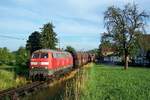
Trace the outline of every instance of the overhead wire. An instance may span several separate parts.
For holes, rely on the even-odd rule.
[[[22,38],[11,36],[6,35],[8,36],[5,35],[0,35],[0,38],[6,38],[10,39],[23,40],[28,40],[24,38]]]

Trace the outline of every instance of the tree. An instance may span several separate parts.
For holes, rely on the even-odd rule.
[[[143,34],[139,40],[139,44],[140,48],[144,49],[144,50],[146,53],[149,49],[150,51],[150,34],[144,34],[144,36]]]
[[[71,53],[72,54],[76,52],[76,51],[73,47],[69,46],[67,46],[65,50],[66,51]]]
[[[9,51],[5,46],[4,48],[0,48],[0,64],[8,64],[6,65],[13,64],[14,66],[15,62],[15,55]]]
[[[57,36],[56,38],[57,35],[54,31],[53,29],[54,27],[52,23],[46,23],[48,24],[44,24],[43,28],[41,28],[41,36],[42,48],[55,49],[56,49],[56,46],[58,42]]]
[[[2,64],[8,64],[9,60],[9,51],[5,46],[4,48],[0,48],[0,59]]]
[[[150,63],[150,50],[148,50],[146,55],[146,59],[149,60]]]
[[[119,53],[123,55],[124,55],[125,59],[125,64],[124,69],[127,69],[128,67],[128,65],[129,55],[131,55],[134,49],[135,51],[137,47],[137,41],[140,35],[141,34],[145,32],[144,27],[146,24],[146,19],[150,16],[144,11],[139,10],[137,5],[133,4],[134,5],[128,4],[122,9],[117,7],[112,6],[108,8],[104,14],[104,19],[105,25],[107,29],[109,36],[110,38],[111,36],[111,42],[115,44]]]
[[[9,52],[8,55],[9,60],[8,64],[11,65],[16,65],[16,58],[14,57],[16,57],[14,52]]]
[[[42,48],[41,41],[41,34],[38,32],[36,31],[32,33],[29,37],[27,41],[26,47],[27,51],[28,49],[31,55],[34,51]]]
[[[16,61],[17,65],[24,66],[26,66],[29,56],[28,55],[26,48],[22,47],[21,47],[17,50],[16,55]]]

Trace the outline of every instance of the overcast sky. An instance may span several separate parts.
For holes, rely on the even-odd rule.
[[[21,46],[25,46],[26,42],[26,40],[30,34],[34,31],[40,31],[39,28],[41,28],[44,24],[48,22],[52,22],[53,23],[55,27],[55,31],[58,35],[59,40],[60,38],[60,44],[61,48],[63,48],[68,45],[72,46],[78,50],[89,50],[94,48],[98,48],[99,43],[100,39],[100,34],[106,31],[104,27],[103,18],[103,14],[107,7],[113,5],[120,7],[124,5],[129,2],[132,3],[137,3],[141,10],[142,9],[148,11],[150,10],[149,3],[150,5],[150,0],[97,0],[0,0],[0,47],[6,47],[10,49],[12,51],[16,50]],[[14,37],[19,38],[17,39],[11,39],[2,37],[2,35]],[[149,26],[147,26],[146,30],[149,30]]]

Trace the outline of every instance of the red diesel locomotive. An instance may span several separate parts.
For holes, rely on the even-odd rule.
[[[73,58],[71,54],[67,52],[57,51],[45,49],[40,49],[42,50],[38,50],[34,52],[33,52],[30,62],[30,77],[33,79],[39,77],[37,78],[41,77],[44,78],[49,77],[55,74],[56,72],[63,73],[66,71],[67,71],[73,67]]]
[[[95,59],[93,55],[85,52],[75,52],[70,54],[69,52],[60,51],[45,49],[40,49],[42,50],[38,50],[34,52],[33,53],[30,60],[30,72],[29,74],[30,78],[35,79],[44,79],[50,77],[54,75],[63,74],[69,71],[73,68],[77,68],[82,66],[88,63],[88,62],[95,61],[92,59]]]

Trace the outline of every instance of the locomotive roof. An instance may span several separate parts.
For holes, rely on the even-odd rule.
[[[35,51],[34,52],[34,53],[41,52],[58,52],[69,53],[69,52],[62,51],[49,49],[40,49]]]

